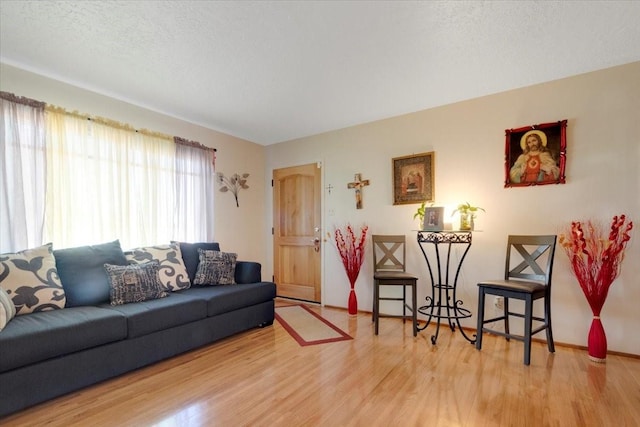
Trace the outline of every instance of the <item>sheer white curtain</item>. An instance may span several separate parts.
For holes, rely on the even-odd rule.
[[[214,165],[215,155],[213,151],[189,145],[187,141],[176,137],[176,155],[175,159],[176,171],[176,191],[174,233],[176,240],[191,242],[214,240],[214,194],[215,176]]]
[[[175,186],[175,145],[171,137],[165,137],[139,132],[122,125],[95,120],[47,107],[47,152],[49,171],[47,175],[46,239],[55,242],[56,247],[67,247],[105,242],[119,238],[124,249],[145,245],[168,243],[175,236],[172,228],[176,195]]]
[[[45,200],[46,159],[44,125],[44,104],[2,92],[0,96],[0,163],[2,167],[0,174],[0,253],[16,251],[44,244],[43,235]]]
[[[101,118],[92,118],[0,91],[0,138],[0,252],[12,252],[51,242],[58,248],[95,244],[120,239],[123,249],[149,245],[165,244],[172,240],[187,241],[213,241],[213,206],[215,177],[214,166],[214,150],[194,142],[146,131],[137,131],[129,126]]]

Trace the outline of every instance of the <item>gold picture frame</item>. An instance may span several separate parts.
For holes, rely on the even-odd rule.
[[[435,198],[434,171],[435,152],[426,152],[423,153],[399,157],[392,159],[393,180],[393,205],[412,204],[426,202],[433,202]]]

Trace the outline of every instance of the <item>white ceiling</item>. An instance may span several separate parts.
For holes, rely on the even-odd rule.
[[[640,1],[341,1],[0,1],[0,61],[264,145],[275,143],[604,68],[640,60]]]

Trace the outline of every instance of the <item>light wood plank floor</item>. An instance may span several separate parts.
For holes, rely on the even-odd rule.
[[[410,324],[397,319],[381,319],[380,334],[374,337],[370,314],[363,313],[350,318],[344,310],[316,307],[317,311],[352,336],[353,340],[301,348],[276,321],[273,326],[248,332],[40,405],[0,420],[2,426],[71,425],[105,426],[521,426],[640,426],[640,359],[609,355],[606,364],[596,364],[588,360],[585,350],[557,346],[555,355],[549,354],[544,343],[533,343],[531,366],[522,365],[523,344],[515,341],[507,343],[503,338],[485,335],[482,351],[478,351],[457,333],[443,328],[436,346],[431,345],[429,338],[434,330],[433,325],[413,339]]]

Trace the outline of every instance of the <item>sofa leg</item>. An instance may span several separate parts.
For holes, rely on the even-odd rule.
[[[268,321],[270,322],[263,322],[258,325],[259,328],[263,328],[269,326],[271,326],[273,323],[273,321]]]

